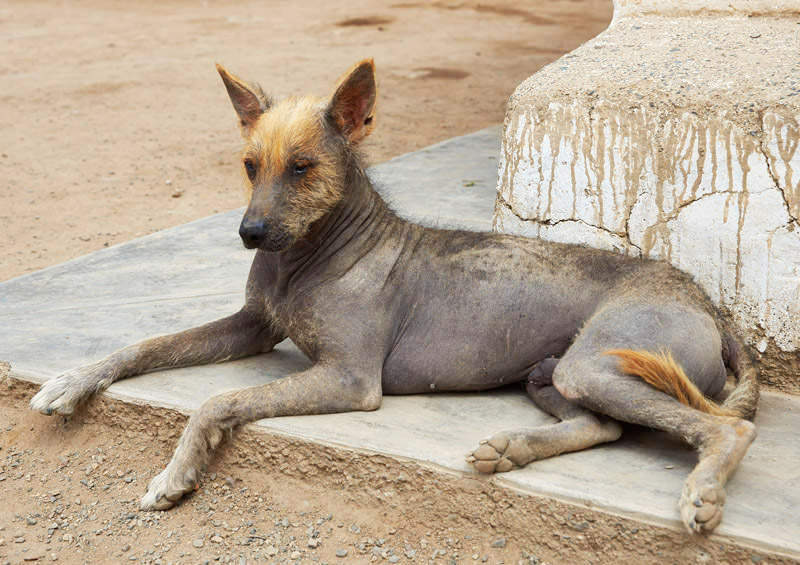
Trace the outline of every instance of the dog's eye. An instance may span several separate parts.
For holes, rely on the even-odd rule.
[[[256,165],[254,161],[250,159],[246,159],[244,162],[245,169],[248,176],[251,181],[255,178],[257,171]]]
[[[293,174],[299,176],[303,175],[307,172],[311,165],[311,163],[307,161],[299,161],[294,163],[292,170]]]

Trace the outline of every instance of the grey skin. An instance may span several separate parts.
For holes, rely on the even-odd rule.
[[[363,61],[344,77],[329,100],[291,99],[274,105],[258,88],[219,68],[241,122],[247,171],[253,193],[240,230],[245,246],[257,249],[247,283],[245,306],[234,315],[185,332],[151,339],[118,351],[93,365],[74,370],[45,383],[30,404],[43,413],[70,414],[80,402],[119,379],[159,369],[225,361],[266,352],[288,336],[313,362],[313,367],[267,384],[213,397],[193,414],[166,469],[152,480],[141,502],[142,509],[167,509],[192,489],[226,431],[261,418],[378,409],[383,394],[412,394],[436,391],[480,391],[522,381],[535,404],[562,421],[551,425],[500,432],[479,445],[468,460],[484,473],[508,471],[539,459],[619,439],[624,421],[677,434],[699,451],[699,463],[686,482],[678,507],[690,532],[710,532],[721,520],[725,494],[724,485],[755,436],[755,427],[743,418],[753,417],[758,397],[756,373],[742,344],[690,277],[666,264],[578,246],[497,234],[435,229],[414,224],[392,213],[373,187],[354,148],[372,128],[376,90],[372,61]],[[722,405],[739,416],[714,416],[689,407],[618,368],[616,358],[603,353],[616,348],[670,352],[705,395],[721,399],[728,364],[739,383]]]

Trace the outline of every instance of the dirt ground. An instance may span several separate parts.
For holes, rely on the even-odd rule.
[[[611,17],[610,0],[559,0],[521,3],[348,1],[344,2],[112,2],[107,0],[66,3],[9,0],[0,5],[0,78],[0,281],[172,226],[243,205],[237,153],[239,142],[235,116],[213,65],[218,61],[245,78],[257,80],[270,94],[327,93],[338,76],[357,60],[374,56],[380,78],[378,126],[365,148],[373,163],[502,121],[505,103],[516,85],[539,68],[605,29]],[[448,528],[441,524],[409,523],[404,517],[300,480],[283,480],[278,486],[254,469],[226,470],[224,459],[212,468],[204,486],[188,503],[169,513],[137,513],[137,502],[150,478],[168,461],[171,445],[154,444],[149,435],[102,426],[57,424],[18,405],[3,405],[0,416],[0,564],[52,560],[69,563],[336,562],[534,562],[534,548],[510,547],[497,532]]]

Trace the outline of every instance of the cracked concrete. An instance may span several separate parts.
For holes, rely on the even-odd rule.
[[[798,152],[798,144],[800,137],[797,118],[790,116],[782,116],[774,112],[762,114],[762,133],[760,149],[764,156],[767,169],[776,187],[780,192],[786,206],[786,211],[795,225],[800,229],[800,152]],[[772,141],[777,151],[777,155],[773,154],[766,144],[767,140]],[[777,167],[781,167],[784,177],[784,186],[775,171]],[[794,185],[793,173],[797,169],[797,181]],[[787,135],[780,135],[785,128]],[[770,135],[763,135],[769,130]]]
[[[615,3],[615,20],[606,32],[532,76],[518,87],[507,108],[494,220],[495,230],[589,245],[635,255],[663,258],[692,274],[722,309],[726,309],[761,355],[765,381],[791,392],[800,393],[800,147],[800,10],[795,2],[719,1],[699,2],[620,0]]]
[[[603,248],[621,251],[627,246],[635,249],[641,255],[641,248],[631,241],[627,232],[616,232],[580,219],[567,218],[558,220],[540,219],[533,217],[522,217],[515,212],[513,206],[504,200],[499,194],[496,200],[496,207],[501,207],[502,211],[495,210],[495,230],[510,233],[514,233],[528,237],[542,237],[551,241],[573,242],[571,229],[550,229],[556,226],[566,227],[572,224],[580,224],[587,228],[608,234],[607,244]]]

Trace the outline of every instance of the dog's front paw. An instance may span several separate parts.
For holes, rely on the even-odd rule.
[[[160,473],[150,481],[147,491],[140,501],[141,510],[167,510],[176,504],[183,496],[197,488],[197,470],[191,466],[183,468],[173,461]]]
[[[43,384],[41,388],[31,400],[29,405],[32,409],[47,415],[55,413],[66,415],[72,414],[78,404],[93,392],[92,388],[87,388],[85,380],[89,375],[83,375],[78,371],[74,371],[49,380]]]
[[[105,360],[97,363],[72,370],[44,383],[39,391],[30,401],[31,408],[47,415],[55,413],[66,415],[72,414],[77,406],[95,393],[104,390],[114,382],[115,365]]]
[[[504,433],[500,433],[487,440],[482,441],[477,449],[470,454],[467,458],[467,462],[473,465],[474,468],[481,473],[487,474],[510,471],[523,465],[518,463],[515,456],[519,446],[517,446],[514,438],[508,434]]]

